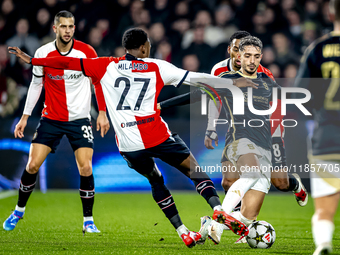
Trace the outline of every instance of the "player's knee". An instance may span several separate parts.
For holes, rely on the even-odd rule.
[[[289,180],[286,178],[272,178],[271,180],[272,184],[279,190],[282,191],[288,191],[289,185]]]
[[[224,190],[227,192],[232,185],[237,179],[238,178],[223,178],[221,184]]]
[[[34,174],[38,172],[40,167],[40,165],[33,161],[32,161],[28,163],[26,167],[26,171],[30,174]]]
[[[154,167],[152,171],[147,174],[143,174],[148,180],[152,187],[155,184],[164,184],[164,179],[161,173],[158,169]]]
[[[92,166],[90,165],[84,165],[86,166],[82,166],[79,168],[79,172],[81,176],[90,176],[92,173]]]

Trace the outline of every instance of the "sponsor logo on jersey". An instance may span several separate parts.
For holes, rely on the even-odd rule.
[[[133,71],[138,70],[136,71],[148,70],[148,64],[144,63],[145,64],[141,63],[122,63],[118,64],[118,69],[121,70],[128,70],[132,69]]]
[[[155,121],[154,117],[149,117],[151,118],[148,118],[136,121],[129,122],[125,123],[121,123],[121,126],[122,128],[136,126],[134,125],[139,125],[149,123]]]
[[[50,74],[47,74],[48,77],[53,80],[64,80],[79,79],[82,75],[82,73],[78,73],[80,74],[63,75],[58,75],[54,76]]]

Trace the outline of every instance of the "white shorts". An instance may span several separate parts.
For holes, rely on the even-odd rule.
[[[230,161],[236,166],[236,162],[237,162],[240,156],[251,153],[255,153],[258,158],[260,165],[261,174],[262,176],[251,189],[259,191],[267,194],[270,188],[271,184],[271,171],[272,165],[271,160],[272,158],[270,150],[266,150],[258,146],[247,138],[242,138],[235,141],[228,146],[227,151],[227,156]],[[242,178],[242,173],[240,173],[240,177]]]
[[[323,197],[335,194],[340,192],[340,160],[324,160],[313,158],[310,163],[315,165],[315,171],[311,170],[310,174],[311,188],[311,194],[313,198]]]

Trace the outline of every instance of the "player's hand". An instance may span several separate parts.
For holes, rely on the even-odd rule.
[[[238,87],[251,87],[257,89],[258,89],[259,84],[253,83],[251,79],[248,79],[244,77],[239,78],[234,80],[234,85]]]
[[[28,115],[24,115],[20,120],[16,126],[15,127],[14,134],[15,138],[23,138],[24,136],[24,130],[27,124]]]
[[[30,64],[31,62],[31,58],[33,57],[31,57],[22,51],[21,52],[20,48],[16,47],[8,47],[9,53],[12,54],[13,54],[18,57],[22,59],[25,63]]]
[[[157,103],[157,110],[161,110],[161,108],[160,103]]]
[[[207,149],[214,149],[213,143],[211,142],[215,141],[215,145],[217,148],[218,144],[218,137],[216,132],[214,131],[207,130],[206,133],[204,141],[204,144]]]
[[[105,137],[103,136],[107,134],[107,133],[110,128],[109,120],[108,119],[105,111],[99,111],[99,115],[98,115],[96,123],[97,129],[97,131],[101,130],[101,137]]]

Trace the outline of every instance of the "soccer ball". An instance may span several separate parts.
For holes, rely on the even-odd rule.
[[[265,221],[255,221],[248,227],[249,231],[249,233],[246,237],[247,242],[251,248],[258,248],[263,249],[270,248],[274,243],[276,238],[276,234],[274,229],[272,225],[269,223]]]

